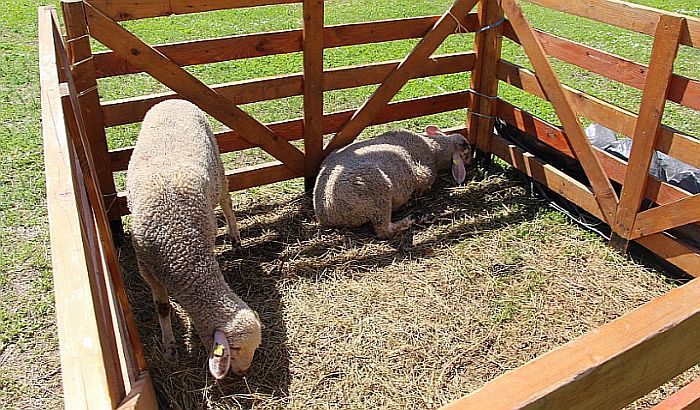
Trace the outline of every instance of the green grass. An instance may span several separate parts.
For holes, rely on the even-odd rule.
[[[57,5],[57,1],[6,0],[0,3],[0,149],[0,324],[0,404],[12,407],[58,407],[61,400],[58,353],[54,317],[40,126],[38,75],[36,7],[43,4]],[[214,12],[191,16],[182,16],[124,23],[126,27],[152,43],[158,43],[301,27],[301,8],[294,5]],[[650,37],[526,4],[524,10],[536,27],[647,64],[652,43]],[[326,24],[333,24],[443,13],[451,0],[382,2],[363,0],[336,0],[327,3]],[[301,71],[302,59],[299,53],[215,64],[188,69],[208,84]],[[642,92],[603,79],[568,64],[552,61],[563,82],[633,111],[638,110]],[[348,47],[325,51],[326,68],[401,58],[416,44],[415,39],[378,45]],[[164,91],[164,87],[145,75],[134,75],[100,81],[100,94],[107,100]],[[402,99],[465,89],[469,80],[467,73],[410,81],[395,99]],[[277,101],[252,104],[244,108],[263,121],[275,121],[302,115],[301,98],[294,97]],[[700,136],[700,113],[669,103],[663,122],[693,135]],[[502,85],[501,94],[505,99],[553,122],[557,122],[550,105],[511,87]],[[360,87],[355,89],[325,93],[326,112],[357,107],[375,88]],[[676,72],[696,79],[700,78],[700,50],[682,46],[676,64]],[[700,15],[700,0],[636,0],[637,3],[696,16]],[[463,124],[465,114],[460,111],[404,121],[400,124],[414,129],[431,122],[447,127]],[[109,143],[112,148],[131,145],[137,131],[137,126],[123,126],[109,130]],[[471,49],[472,35],[453,36],[440,47],[438,54]],[[503,49],[503,58],[530,67],[521,49],[506,40]],[[517,310],[517,302],[505,299],[494,306],[494,319],[504,320]],[[528,237],[548,234],[538,226],[521,225],[513,234]],[[536,223],[563,223],[558,216],[545,216]],[[301,185],[297,181],[284,184],[282,189],[299,190]],[[367,136],[390,126],[370,127]],[[517,249],[503,258],[517,261]],[[255,196],[257,189],[248,190],[248,195]],[[98,43],[95,50],[104,49]]]

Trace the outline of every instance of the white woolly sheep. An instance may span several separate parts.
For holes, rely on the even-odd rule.
[[[239,375],[248,369],[261,340],[261,325],[255,313],[229,287],[225,281],[213,251],[217,229],[214,207],[220,202],[228,225],[228,233],[236,245],[241,244],[223,166],[209,122],[202,111],[190,102],[182,100],[170,100],[157,104],[147,112],[129,164],[127,178],[127,197],[131,215],[132,240],[137,258],[140,273],[152,292],[161,328],[163,347],[166,357],[173,360],[177,355],[170,317],[169,293],[189,315],[202,342],[209,350],[209,370],[216,379],[224,378],[229,369]]]
[[[387,132],[373,139],[353,143],[329,154],[322,163],[313,194],[315,215],[322,226],[357,227],[370,222],[379,238],[389,238],[409,228],[414,220],[409,216],[395,223],[390,222],[392,211],[402,207],[414,194],[420,195],[430,190],[439,172],[445,171],[451,167],[453,176],[458,183],[462,183],[466,177],[465,164],[471,160],[470,147],[466,139],[460,134],[446,135],[435,126],[427,126],[426,136],[403,130]]]

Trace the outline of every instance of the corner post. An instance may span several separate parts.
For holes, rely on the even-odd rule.
[[[666,15],[662,15],[657,23],[648,72],[646,77],[640,111],[635,128],[634,137],[618,208],[614,221],[611,225],[613,231],[610,242],[610,246],[623,253],[627,251],[635,223],[644,195],[649,175],[650,166],[658,138],[665,105],[670,87],[670,81],[673,74],[673,67],[677,54],[683,29],[686,22],[684,18]]]
[[[90,44],[90,40],[84,6],[82,0],[62,0],[61,4],[66,32],[66,40],[71,71],[75,79],[75,84],[82,116],[84,120],[88,138],[88,149],[95,163],[99,185],[109,219],[112,232],[117,238],[123,234],[120,205],[117,200],[117,194],[111,169],[111,162],[109,157],[102,110],[100,104],[94,63]]]
[[[498,64],[501,54],[503,29],[502,22],[504,12],[498,0],[480,0],[478,12],[479,29],[476,33],[474,41],[474,49],[476,53],[476,61],[472,72],[470,86],[472,93],[472,98],[468,108],[467,118],[468,138],[469,142],[477,147],[477,157],[487,161],[490,156],[490,148],[495,116],[499,81],[497,73]]]
[[[304,86],[304,142],[306,175],[305,180],[305,190],[308,195],[312,192],[318,170],[323,158],[323,69],[324,31],[324,0],[303,0],[303,57],[304,71],[303,76]]]

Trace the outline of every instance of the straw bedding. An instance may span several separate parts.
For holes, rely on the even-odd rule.
[[[174,408],[436,408],[476,389],[493,378],[620,315],[668,291],[676,283],[615,253],[599,238],[581,230],[527,195],[515,173],[495,168],[487,174],[469,175],[473,181],[454,189],[446,177],[425,197],[412,201],[396,218],[412,212],[424,221],[393,241],[376,240],[369,227],[348,231],[318,228],[309,199],[300,194],[300,183],[279,184],[232,195],[243,238],[243,251],[233,254],[222,220],[216,249],[221,267],[233,289],[259,313],[264,324],[262,345],[246,378],[230,377],[216,383],[206,371],[206,353],[179,308],[173,325],[182,347],[178,363],[169,363],[161,356],[159,327],[149,292],[140,279],[128,239],[120,250],[128,291],[162,406]],[[633,406],[642,408],[666,395],[662,390]]]

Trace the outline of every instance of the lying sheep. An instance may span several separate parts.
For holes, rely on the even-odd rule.
[[[395,223],[391,223],[391,213],[406,203],[414,194],[421,195],[429,190],[439,173],[451,167],[453,176],[457,183],[462,183],[466,177],[465,164],[471,160],[469,143],[461,134],[446,135],[435,126],[428,126],[425,131],[428,137],[407,131],[394,131],[383,134],[373,139],[353,143],[329,154],[322,163],[313,193],[316,218],[322,226],[357,227],[366,223],[371,223],[377,235],[382,238],[389,238],[409,228],[413,222],[410,216]]]
[[[254,353],[261,341],[261,325],[254,312],[229,288],[221,272],[213,251],[217,229],[214,207],[220,202],[228,227],[228,233],[236,245],[241,241],[233,212],[224,170],[209,122],[202,111],[190,102],[179,100],[169,100],[152,107],[146,115],[128,167],[127,186],[128,205],[131,211],[132,238],[140,273],[152,292],[160,324],[164,351],[167,358],[176,359],[176,351],[170,318],[169,293],[185,309],[203,343],[209,350],[209,370],[217,380],[225,376],[230,367],[235,374],[240,374],[250,367]]]

